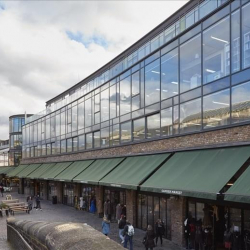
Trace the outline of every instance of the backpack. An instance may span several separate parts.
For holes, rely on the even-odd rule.
[[[128,228],[128,236],[133,236],[134,234],[134,227],[131,225],[129,225]]]

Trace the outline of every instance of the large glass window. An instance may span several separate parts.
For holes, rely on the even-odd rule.
[[[109,145],[109,127],[102,129],[101,130],[101,147],[108,147]]]
[[[222,91],[204,97],[203,100],[203,124],[204,128],[208,128],[231,124],[230,123],[230,89]]]
[[[92,133],[88,133],[90,134],[86,134],[86,149],[90,149],[93,148],[93,138]]]
[[[72,132],[78,131],[77,130],[77,106],[73,106],[75,107],[72,107]]]
[[[66,120],[65,111],[61,113],[61,135],[64,135],[66,132],[66,127],[65,123],[66,125]]]
[[[245,121],[250,120],[250,82],[249,82],[233,87],[232,90],[232,123],[242,122]]]
[[[231,72],[233,73],[240,70],[240,57],[241,59],[240,52],[240,12],[239,10],[232,13],[231,18],[231,46],[232,50],[231,53]]]
[[[61,140],[61,153],[65,153],[66,151],[66,140]]]
[[[201,35],[198,35],[187,42],[181,46],[180,47],[180,92],[183,92],[197,87],[201,85]]]
[[[243,63],[243,67],[246,68],[250,66],[250,25],[249,27],[250,19],[250,14],[249,16],[250,10],[250,4],[246,4],[242,9],[242,43]]]
[[[56,130],[55,125],[55,117],[53,113],[53,116],[51,118],[51,138],[54,138],[56,136],[55,131]],[[35,139],[37,127],[34,125],[34,143],[37,139],[36,138]]]
[[[115,118],[116,116],[116,85],[114,85],[110,87],[110,119]]]
[[[203,36],[203,83],[207,83],[218,79],[229,74],[230,72],[230,28],[229,17],[227,17],[222,20],[211,27],[204,31]]]
[[[154,114],[156,115],[148,116],[147,119],[147,138],[154,138],[160,136],[160,114]]]
[[[149,105],[160,101],[160,60],[158,59],[156,60],[145,67],[145,97],[146,95],[145,101],[145,105],[148,106]]]
[[[185,103],[180,105],[180,132],[183,133],[196,131],[201,129],[201,100],[200,98]]]
[[[177,48],[162,56],[161,61],[161,100],[177,95],[178,93],[178,48]]]
[[[164,136],[168,136],[173,134],[173,111],[171,106],[170,108],[169,108],[162,110],[161,111],[161,135]]]
[[[88,127],[92,125],[92,120],[91,105],[91,98],[85,101],[85,127]]]
[[[131,78],[130,76],[120,81],[120,115],[122,115],[131,112]]]
[[[56,116],[56,136],[60,136],[60,114],[59,114],[57,115]],[[39,128],[38,130],[38,138],[39,136]],[[38,128],[40,125],[41,124],[38,124]],[[38,141],[40,141],[39,138]]]
[[[100,146],[100,131],[96,131],[98,132],[94,132],[94,148],[99,148]]]
[[[67,152],[72,152],[72,138],[68,138],[70,139],[67,139]]]
[[[84,102],[83,102],[79,104],[78,105],[78,130],[80,130],[84,128]]]
[[[71,107],[69,108],[68,106],[67,113],[67,133],[71,133],[72,131],[72,111]]]
[[[46,139],[50,139],[50,135],[51,137],[50,132],[50,118],[46,119]],[[32,142],[33,140],[33,135],[31,132],[32,136],[31,139],[32,137]]]
[[[109,88],[107,88],[107,89],[101,92],[101,122],[109,120]]]
[[[131,140],[131,121],[124,123],[121,124],[121,143],[130,142]]]
[[[132,96],[134,96],[138,94],[139,94],[140,90],[140,74],[139,74],[140,72],[139,71],[135,72],[132,76]]]
[[[78,144],[79,150],[84,150],[85,148],[85,135],[80,135],[78,138]]]
[[[141,118],[141,119],[134,120],[133,123],[133,140],[136,141],[143,140],[145,137],[145,118]]]
[[[119,145],[120,143],[120,131],[119,124],[115,124],[117,125],[113,125],[112,136],[112,145]]]

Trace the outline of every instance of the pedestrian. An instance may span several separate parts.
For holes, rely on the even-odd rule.
[[[156,240],[156,245],[157,247],[158,238],[160,238],[161,244],[162,247],[162,237],[165,233],[165,227],[163,221],[160,219],[158,219],[155,224],[155,228]]]
[[[42,211],[41,206],[41,202],[40,197],[38,194],[36,197],[36,209],[37,211],[39,207],[40,211]]]
[[[111,219],[111,204],[109,199],[107,199],[104,204],[104,216],[106,216],[110,221]]]
[[[118,222],[119,223],[120,218],[121,220],[122,208],[120,202],[118,205],[117,203],[116,210],[116,219]]]
[[[0,183],[0,191],[3,198],[4,188],[3,183]]]
[[[96,200],[93,196],[90,202],[90,212],[92,213],[96,213]]]
[[[148,225],[146,234],[145,235],[143,242],[144,242],[145,248],[146,250],[151,249],[149,250],[153,250],[153,249],[155,246],[154,238],[155,240],[155,234],[151,225]]]
[[[124,240],[123,231],[126,224],[126,217],[122,215],[120,220],[119,221],[118,227],[119,229],[119,236],[121,240],[121,244],[125,243],[124,242]]]
[[[126,216],[126,205],[122,205],[122,215]]]
[[[110,220],[107,220],[109,219],[105,216],[103,217],[102,226],[102,231],[104,235],[108,236],[108,235],[110,231]]]
[[[124,241],[124,248],[127,248],[128,241],[130,245],[130,248],[128,249],[133,250],[133,240],[134,232],[134,228],[128,220],[127,219],[126,224],[123,231]]]
[[[83,197],[80,197],[80,208],[78,209],[82,210],[83,208]]]
[[[27,202],[28,204],[28,208],[30,212],[32,210],[33,202],[32,198],[30,195],[27,200],[28,200]]]

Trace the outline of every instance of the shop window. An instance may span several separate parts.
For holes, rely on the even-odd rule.
[[[249,230],[250,232],[250,210],[244,210],[244,228],[245,230]]]

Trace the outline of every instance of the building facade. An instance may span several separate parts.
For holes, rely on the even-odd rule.
[[[9,140],[0,140],[0,166],[8,166],[8,160],[9,144]]]
[[[166,225],[165,237],[179,244],[185,244],[184,220],[188,217],[196,224],[202,224],[206,237],[212,239],[211,244],[218,247],[222,247],[224,234],[231,228],[232,234],[241,234],[241,240],[232,244],[243,244],[245,230],[250,230],[250,196],[249,189],[242,189],[242,183],[249,179],[250,135],[250,40],[250,3],[246,0],[236,1],[216,0],[196,1],[189,2],[170,17],[113,60],[73,87],[47,102],[46,110],[28,118],[23,128],[23,159],[18,172],[10,174],[22,179],[23,191],[28,194],[40,193],[43,198],[51,200],[57,195],[58,202],[73,206],[76,198],[85,197],[87,212],[95,202],[98,214],[103,214],[105,200],[110,200],[111,212],[110,217],[115,220],[116,204],[126,204],[127,216],[136,227],[145,229],[149,223],[153,225],[158,218],[162,218]]]

